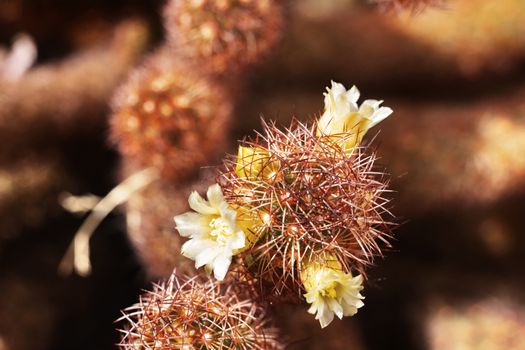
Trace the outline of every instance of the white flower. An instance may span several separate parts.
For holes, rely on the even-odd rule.
[[[208,188],[207,195],[208,200],[203,199],[196,191],[191,193],[188,201],[190,206],[195,212],[187,212],[174,218],[177,229],[181,236],[192,238],[182,246],[182,255],[195,260],[195,267],[199,268],[205,265],[209,270],[213,270],[214,276],[219,280],[223,280],[231,263],[232,256],[241,249],[245,247],[246,241],[245,234],[237,224],[237,213],[233,208],[229,207],[223,196],[221,189],[217,183]]]
[[[308,311],[311,314],[316,314],[315,319],[319,320],[321,327],[323,328],[329,325],[333,320],[335,314],[340,320],[344,316],[351,316],[357,313],[358,309],[365,304],[361,300],[365,298],[359,293],[363,288],[363,277],[360,275],[354,277],[349,273],[345,273],[340,269],[341,265],[337,261],[335,267],[334,264],[321,265],[318,263],[312,263],[306,266],[301,273],[301,279],[306,290],[305,299],[311,305]]]
[[[348,91],[342,84],[331,81],[332,87],[327,89],[327,91],[324,95],[325,111],[318,121],[317,130],[317,136],[324,136],[339,135],[347,133],[351,133],[352,137],[345,136],[344,145],[347,148],[352,148],[358,145],[369,128],[373,127],[394,112],[390,107],[379,107],[383,101],[373,100],[365,100],[360,107],[357,103],[360,96],[360,92],[355,85]]]

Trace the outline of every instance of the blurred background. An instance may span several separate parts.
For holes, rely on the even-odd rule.
[[[224,131],[225,147],[205,165],[214,165],[226,152],[235,153],[235,141],[260,128],[260,116],[286,124],[293,116],[304,121],[317,117],[323,109],[323,91],[332,79],[348,86],[357,85],[366,98],[383,99],[396,113],[370,132],[367,141],[380,156],[377,166],[391,177],[391,209],[400,225],[395,230],[393,246],[372,270],[365,291],[365,307],[354,317],[334,322],[323,332],[303,309],[290,308],[276,316],[291,349],[458,349],[525,349],[525,233],[523,227],[525,205],[525,1],[521,0],[449,0],[423,8],[405,10],[384,0],[376,4],[355,0],[295,0],[287,7],[281,43],[242,76],[242,82],[234,83],[235,101],[230,125]],[[86,214],[82,208],[106,194],[136,167],[120,155],[111,134],[110,105],[116,90],[145,58],[165,41],[160,0],[74,0],[0,0],[0,350],[51,349],[113,349],[120,339],[114,321],[168,265],[148,256],[148,240],[137,239],[143,232],[128,235],[130,211],[163,210],[165,201],[177,201],[172,207],[181,210],[190,187],[187,181],[171,181],[169,191],[163,187],[148,189],[148,199],[114,212],[102,222],[91,239],[92,275],[85,277],[58,274],[58,266]],[[83,205],[66,199],[91,193]],[[163,221],[164,234],[171,240],[175,230]],[[157,236],[156,245],[169,247]]]

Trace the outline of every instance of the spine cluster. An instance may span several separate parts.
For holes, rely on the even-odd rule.
[[[121,348],[130,350],[155,349],[239,349],[272,350],[282,349],[276,330],[269,325],[264,309],[249,300],[241,299],[227,287],[217,285],[212,280],[203,281],[196,278],[190,279],[182,277],[177,277],[174,273],[167,282],[155,285],[154,290],[146,293],[141,299],[139,303],[126,310],[123,319],[128,320],[129,327],[122,331],[124,335],[120,344]]]

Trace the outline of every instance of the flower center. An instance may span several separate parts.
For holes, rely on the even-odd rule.
[[[227,245],[228,242],[233,234],[233,232],[230,227],[226,221],[219,217],[220,218],[215,218],[210,221],[209,225],[212,230],[211,230],[210,234],[216,241],[222,245]]]
[[[331,282],[324,286],[324,288],[320,289],[319,293],[321,296],[326,297],[335,298],[337,295],[336,288],[338,284],[336,281],[331,281]]]

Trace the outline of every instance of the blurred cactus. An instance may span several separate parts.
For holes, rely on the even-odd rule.
[[[238,73],[248,66],[258,62],[269,53],[281,37],[284,23],[285,0],[171,0],[167,5],[164,11],[164,19],[167,32],[168,43],[172,44],[177,54],[198,69],[217,74]]]
[[[0,239],[8,238],[18,233],[24,228],[35,228],[51,213],[60,211],[57,198],[60,191],[68,181],[63,171],[57,162],[39,158],[41,159],[35,160],[26,159],[8,166],[4,165],[0,171],[0,220],[2,227],[0,234]]]
[[[222,85],[194,74],[173,58],[173,52],[164,48],[150,56],[142,68],[136,70],[116,94],[114,101],[111,133],[122,154],[133,159],[144,167],[154,167],[160,170],[165,180],[175,181],[187,179],[221,150],[228,133],[232,109],[232,100],[227,91]]]
[[[123,75],[136,60],[144,48],[146,42],[147,32],[144,23],[134,20],[121,22],[115,27],[112,39],[99,47],[89,49],[58,62],[37,66],[15,81],[0,80],[0,138],[4,141],[0,150],[0,159],[5,160],[17,159],[29,151],[47,149],[65,139],[71,140],[90,132],[99,131],[107,111],[108,97]]]
[[[439,52],[453,59],[464,74],[471,75],[478,75],[488,71],[507,71],[517,68],[525,55],[525,23],[523,19],[525,15],[525,3],[520,0],[507,0],[503,1],[481,0],[476,1],[466,0],[446,1],[446,10],[438,8],[429,8],[421,14],[407,18],[403,16],[392,17],[392,22],[401,31],[410,37],[428,45]]]
[[[525,184],[525,106],[522,101],[523,90],[518,90],[514,95],[501,98],[485,99],[461,104],[440,105],[439,107],[433,104],[416,106],[412,103],[401,102],[396,105],[400,113],[399,123],[393,123],[381,136],[381,140],[385,147],[381,148],[380,152],[392,173],[398,178],[393,182],[393,187],[399,190],[397,208],[412,216],[419,212],[439,207],[443,205],[490,204],[512,194],[523,193]],[[413,203],[417,199],[419,204],[416,208]],[[405,127],[407,123],[411,124],[410,128]],[[408,176],[399,176],[407,172]]]
[[[309,84],[319,86],[329,77],[353,81],[360,86],[390,91],[394,94],[406,91],[430,95],[438,91],[444,94],[459,90],[490,89],[488,82],[495,77],[505,78],[509,72],[519,73],[525,54],[523,21],[525,6],[521,0],[499,1],[482,0],[478,2],[463,0],[437,2],[414,15],[413,10],[400,10],[393,13],[383,13],[373,6],[362,6],[362,1],[331,0],[326,2],[338,5],[323,7],[320,1],[299,1],[291,3],[291,20],[280,48],[270,63],[266,66],[265,83],[274,87],[281,85],[301,87]],[[420,89],[422,80],[428,88]],[[473,79],[480,83],[473,84]]]
[[[398,91],[400,86],[404,87],[411,84],[415,78],[423,76],[429,79],[436,79],[436,74],[440,80],[459,75],[451,59],[440,54],[428,46],[410,37],[394,24],[396,14],[385,15],[373,7],[360,6],[354,3],[343,2],[344,6],[335,6],[324,11],[318,10],[319,1],[303,2],[294,2],[291,10],[293,19],[279,49],[267,68],[266,76],[273,86],[298,86],[315,83],[317,87],[325,82],[328,77],[337,77],[341,80],[355,81],[359,86],[379,86],[384,89],[393,86]],[[332,1],[338,3],[343,1]]]
[[[464,349],[493,350],[503,348],[518,350],[525,350],[525,311],[522,304],[508,300],[508,298],[499,296],[489,299],[472,301],[459,306],[452,304],[442,303],[432,305],[432,309],[427,318],[425,331],[428,338],[428,350],[444,349],[457,350]]]
[[[377,4],[381,9],[386,10],[408,10],[414,12],[418,12],[423,9],[429,6],[434,6],[443,5],[448,0],[370,0],[370,2]]]
[[[141,299],[140,303],[127,309],[124,318],[130,322],[130,328],[123,331],[124,335],[120,345],[124,349],[151,349],[155,348],[170,349],[247,349],[264,350],[281,349],[282,345],[278,342],[276,330],[268,326],[264,309],[249,300],[241,300],[227,287],[221,286],[209,281],[201,281],[195,278],[189,279],[173,274],[168,281],[154,286],[154,290],[145,294]]]
[[[230,125],[234,99],[228,85],[196,74],[178,60],[170,49],[164,47],[149,57],[142,67],[135,70],[127,81],[114,96],[111,124],[111,135],[123,157],[123,175],[127,176],[146,167],[152,167],[160,171],[160,178],[148,188],[131,196],[127,208],[127,220],[129,237],[151,277],[167,277],[176,266],[182,271],[191,271],[180,258],[178,253],[181,245],[180,238],[172,232],[173,215],[187,209],[187,202],[183,199],[188,195],[190,185],[199,187],[204,180],[199,177],[200,168],[212,162],[225,147]]]

